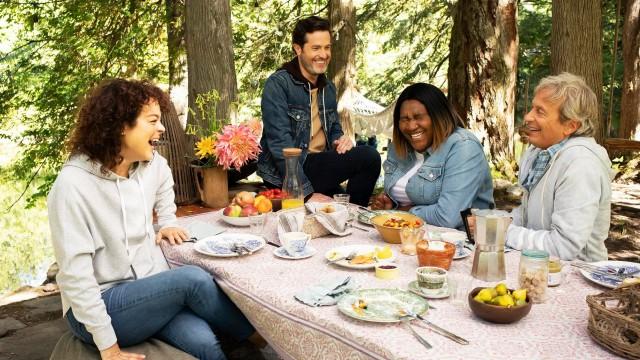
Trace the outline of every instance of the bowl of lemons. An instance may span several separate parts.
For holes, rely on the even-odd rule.
[[[532,306],[526,289],[509,290],[504,283],[500,283],[494,287],[490,287],[484,288],[480,287],[476,288],[469,293],[468,299],[469,305],[472,311],[477,317],[490,322],[504,324],[512,323],[518,321],[527,315],[530,311]]]

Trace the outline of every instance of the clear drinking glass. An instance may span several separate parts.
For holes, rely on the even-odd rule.
[[[470,275],[461,273],[454,273],[448,272],[448,284],[450,297],[453,303],[457,305],[463,305],[467,303],[467,299],[468,295],[471,290],[471,286],[473,279]]]
[[[250,215],[249,218],[250,228],[250,232],[253,234],[262,236],[264,233],[266,223],[267,215],[265,214],[256,214],[254,215]]]
[[[400,250],[403,254],[410,255],[416,255],[416,245],[418,241],[422,240],[425,233],[425,230],[422,228],[417,228],[405,227],[400,230],[401,246]]]

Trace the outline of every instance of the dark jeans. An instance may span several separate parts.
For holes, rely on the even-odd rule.
[[[343,181],[348,181],[346,192],[350,195],[350,202],[363,206],[367,206],[380,172],[381,161],[380,156],[375,148],[367,146],[354,147],[344,154],[339,154],[334,150],[308,155],[303,167],[305,173],[311,182],[315,192],[331,196],[336,193],[342,192],[340,185]]]

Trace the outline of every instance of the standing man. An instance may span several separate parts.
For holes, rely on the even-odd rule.
[[[261,105],[264,128],[261,144],[263,152],[259,155],[258,172],[268,187],[278,188],[282,186],[285,170],[285,164],[282,149],[292,147],[303,149],[300,159],[301,170],[299,174],[305,196],[318,192],[329,196],[343,191],[340,187],[341,182],[348,181],[347,189],[352,203],[367,206],[380,172],[381,159],[376,149],[367,146],[354,147],[351,139],[344,135],[339,120],[335,87],[327,78],[325,74],[331,58],[331,38],[329,21],[314,16],[298,21],[292,35],[293,49],[296,55],[291,61],[285,64],[267,79],[263,93]]]

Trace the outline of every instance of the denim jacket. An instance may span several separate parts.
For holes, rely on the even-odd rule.
[[[311,122],[310,84],[301,81],[295,78],[287,70],[281,69],[274,73],[267,79],[261,100],[262,118],[264,126],[263,135],[261,141],[262,152],[259,156],[257,173],[266,181],[277,186],[282,185],[286,170],[282,149],[289,147],[302,148],[302,154],[300,158],[299,177],[306,197],[314,191],[311,183],[304,173],[303,165],[307,155],[310,140]],[[318,109],[323,130],[327,141],[326,148],[331,150],[333,142],[343,135],[337,110],[336,90],[333,84],[327,80],[325,86],[318,89]]]
[[[424,219],[428,224],[451,228],[462,228],[462,220],[459,211],[469,208],[485,209],[493,206],[493,186],[488,164],[481,145],[477,139],[470,131],[458,127],[435,152],[430,147],[425,154],[425,161],[414,176],[409,179],[406,188],[407,195],[415,206],[411,207],[410,212]],[[394,146],[390,145],[387,159],[382,166],[385,172],[384,183],[385,194],[390,194],[391,187],[406,173],[412,168],[416,160],[415,152],[410,152],[405,159],[401,159],[397,156]],[[395,203],[398,201],[392,198]]]

